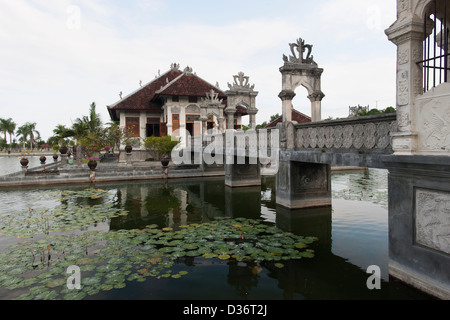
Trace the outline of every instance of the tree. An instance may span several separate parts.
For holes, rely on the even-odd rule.
[[[102,129],[102,122],[98,113],[96,113],[96,105],[94,101],[90,107],[89,116],[84,116],[75,120],[74,126],[74,130],[79,137],[83,137],[89,132],[94,135],[99,133]]]
[[[179,141],[175,141],[169,136],[161,137],[156,137],[152,136],[143,140],[144,147],[155,155],[156,160],[160,160],[165,157],[169,157],[172,151],[179,143]]]
[[[58,140],[59,145],[63,145],[64,141],[64,139],[72,137],[75,135],[75,131],[66,127],[63,125],[60,124],[56,126],[56,127],[53,131],[53,132]]]
[[[0,119],[0,130],[4,133],[4,137],[5,143],[7,142],[6,135],[8,133],[9,133],[10,139],[10,143],[9,147],[11,151],[12,139],[12,135],[14,134],[16,127],[16,123],[10,118],[8,119]]]
[[[30,123],[28,122],[26,123],[20,127],[18,129],[16,133],[19,136],[21,136],[21,141],[22,141],[24,145],[24,150],[25,148],[25,143],[30,141],[31,145],[31,149],[33,149],[33,145],[36,137],[38,140],[40,136],[40,134],[36,129],[36,123]],[[29,139],[26,138],[30,137],[29,138]]]

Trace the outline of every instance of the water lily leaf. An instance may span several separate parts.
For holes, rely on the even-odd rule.
[[[299,249],[302,249],[307,247],[307,244],[303,242],[298,242],[294,244],[295,247]]]
[[[221,260],[226,260],[230,259],[230,255],[226,254],[222,254],[217,257]]]
[[[284,268],[284,264],[280,263],[275,263],[274,266],[280,269],[283,268]]]

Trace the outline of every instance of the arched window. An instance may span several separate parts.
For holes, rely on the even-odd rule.
[[[423,65],[423,90],[425,92],[438,85],[445,82],[449,82],[449,27],[448,20],[450,17],[448,10],[450,10],[450,0],[433,0],[429,4],[424,16],[423,32],[424,30],[423,59],[417,63]]]

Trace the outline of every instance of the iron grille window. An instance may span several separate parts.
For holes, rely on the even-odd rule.
[[[423,66],[423,89],[425,93],[432,88],[444,82],[448,82],[449,62],[448,60],[450,55],[448,49],[449,45],[448,41],[449,35],[449,29],[447,23],[447,7],[449,10],[448,0],[440,1],[434,0],[431,4],[424,18],[424,33],[423,56],[423,60],[416,62]]]

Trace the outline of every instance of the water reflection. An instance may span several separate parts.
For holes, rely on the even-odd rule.
[[[387,238],[387,210],[384,206],[387,201],[387,173],[383,171],[368,171],[364,172],[341,173],[333,175],[333,207],[303,210],[288,210],[276,205],[274,177],[264,177],[260,188],[230,188],[225,186],[223,178],[194,179],[107,184],[95,186],[109,191],[108,196],[97,199],[84,199],[70,200],[79,206],[112,203],[114,207],[126,209],[130,214],[99,222],[95,227],[110,230],[135,229],[154,224],[162,228],[168,227],[176,229],[183,225],[209,222],[218,217],[262,219],[267,223],[272,223],[282,230],[301,235],[318,237],[319,241],[313,246],[315,257],[310,259],[283,261],[284,268],[275,267],[275,262],[212,261],[197,257],[182,257],[177,264],[189,267],[189,275],[180,279],[151,279],[141,284],[132,283],[119,292],[104,292],[89,298],[96,299],[283,299],[422,299],[428,296],[394,281],[387,274],[388,253]],[[43,195],[53,192],[60,192],[60,189],[30,189],[0,190],[0,201],[9,200],[15,210],[25,209],[29,205],[52,207],[69,200],[63,198],[59,201],[45,199]],[[383,273],[382,290],[367,290],[366,282],[369,276],[366,272],[367,265],[379,265]],[[7,208],[1,207],[0,214],[6,212]],[[86,185],[70,189],[82,190]],[[377,196],[363,196],[372,193]]]

